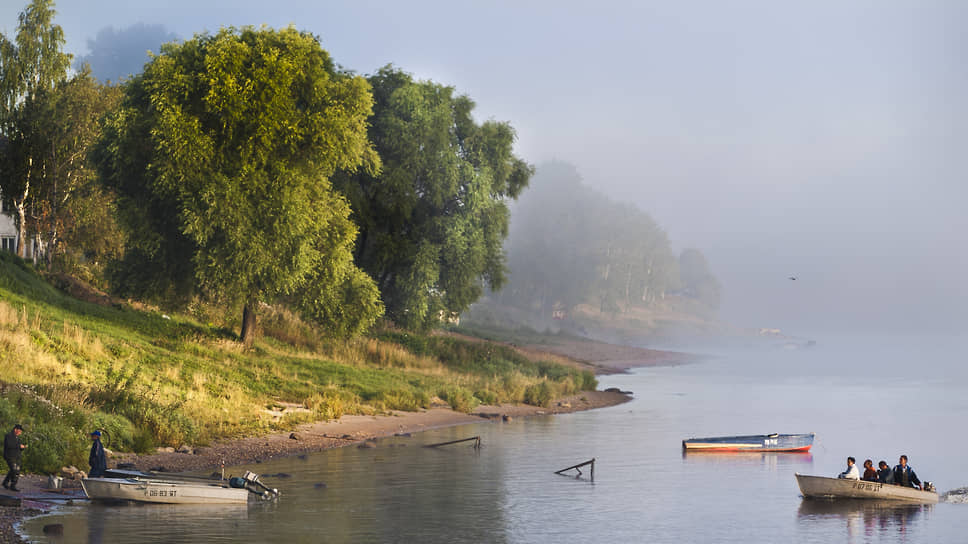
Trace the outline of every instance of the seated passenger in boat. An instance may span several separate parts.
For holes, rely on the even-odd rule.
[[[863,474],[861,478],[862,480],[875,482],[878,481],[878,472],[874,469],[872,460],[870,459],[865,460],[863,465],[865,469]]]
[[[881,460],[878,465],[879,468],[878,473],[878,482],[886,484],[894,484],[894,480],[893,471],[885,461]]]
[[[894,484],[906,487],[915,487],[919,489],[922,489],[921,483],[914,471],[907,463],[908,459],[906,455],[901,455],[899,459],[899,464],[894,469]]]
[[[843,472],[838,475],[838,478],[843,479],[847,479],[860,480],[860,474],[858,469],[856,466],[854,457],[847,457],[847,469]]]

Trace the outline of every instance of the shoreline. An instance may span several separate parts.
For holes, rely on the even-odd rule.
[[[109,466],[116,468],[120,462],[139,470],[156,470],[164,472],[179,472],[215,470],[221,467],[257,463],[277,458],[304,455],[347,446],[368,447],[367,443],[384,437],[476,423],[513,424],[515,419],[577,412],[618,405],[629,401],[633,396],[615,390],[583,392],[555,400],[550,407],[523,405],[478,406],[473,413],[461,413],[444,406],[436,406],[416,412],[395,411],[385,416],[346,415],[337,420],[295,425],[291,431],[276,432],[260,436],[219,441],[209,446],[193,448],[191,452],[161,451],[149,454],[115,453],[109,456]],[[515,346],[519,351],[532,358],[548,354],[567,359],[576,366],[590,370],[597,375],[621,373],[636,367],[672,366],[698,361],[699,356],[686,353],[645,349],[595,342],[568,341],[557,345]],[[0,544],[25,543],[15,529],[23,520],[44,513],[38,510],[0,505]],[[23,493],[35,494],[44,491],[47,481],[46,475],[21,475],[18,486]],[[64,480],[65,487],[79,487],[79,482]]]

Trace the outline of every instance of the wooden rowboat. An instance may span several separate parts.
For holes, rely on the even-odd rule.
[[[805,498],[838,499],[865,499],[932,504],[939,502],[939,497],[936,491],[923,491],[916,488],[867,481],[795,474],[801,492]]]
[[[812,447],[815,435],[814,433],[800,434],[775,434],[765,435],[752,435],[702,438],[690,438],[682,441],[682,446],[685,451],[721,452],[807,452]]]

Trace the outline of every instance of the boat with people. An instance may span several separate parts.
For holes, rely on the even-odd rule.
[[[131,501],[147,503],[176,504],[246,504],[250,497],[256,496],[262,499],[270,499],[279,496],[279,491],[263,484],[259,479],[259,475],[248,471],[241,477],[214,480],[201,477],[151,472],[120,470],[109,470],[104,477],[84,478],[81,482],[84,492],[91,500],[102,501]]]
[[[808,452],[813,445],[815,433],[797,434],[774,434],[732,436],[700,438],[690,438],[682,441],[683,450],[689,452]]]
[[[929,504],[939,503],[939,496],[931,482],[925,482],[924,490],[913,487],[871,481],[830,477],[796,474],[796,479],[804,498],[815,499],[862,499],[888,501],[898,501]]]

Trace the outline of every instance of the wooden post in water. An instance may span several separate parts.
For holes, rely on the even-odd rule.
[[[555,474],[564,475],[563,473],[570,470],[576,470],[577,472],[576,478],[580,478],[582,475],[581,467],[588,465],[590,465],[590,481],[594,483],[594,476],[595,458],[592,458],[591,460],[572,466],[565,468],[555,472]]]
[[[423,446],[428,448],[432,448],[470,441],[476,441],[474,448],[479,450],[481,446],[481,440],[479,436],[472,437],[439,443]]]

